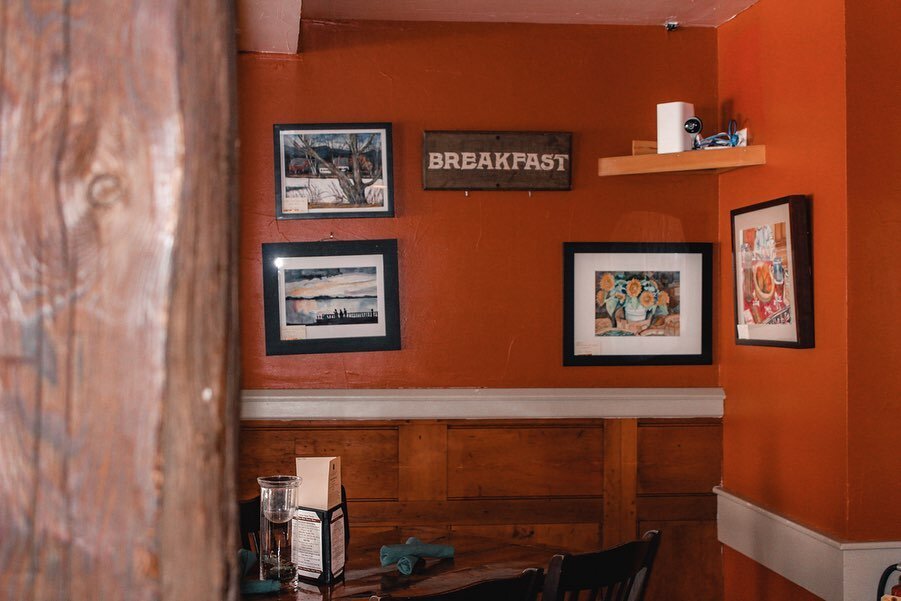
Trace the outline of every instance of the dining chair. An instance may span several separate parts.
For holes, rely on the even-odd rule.
[[[412,597],[387,595],[374,595],[370,597],[370,601],[535,601],[539,590],[541,577],[543,572],[542,568],[530,568],[523,571],[519,576],[486,580],[448,591],[429,595],[418,595]]]
[[[260,525],[261,498],[259,495],[253,498],[239,502],[239,520],[240,536],[242,547],[258,554],[257,543]]]
[[[581,593],[586,592],[585,601],[643,601],[660,540],[660,531],[650,530],[640,539],[597,552],[574,554],[556,555],[551,559],[544,582],[542,601],[582,601]]]

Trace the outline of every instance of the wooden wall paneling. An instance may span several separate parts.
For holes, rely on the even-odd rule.
[[[355,424],[344,428],[305,428],[296,433],[294,451],[296,456],[342,456],[342,479],[349,500],[385,500],[398,498],[399,437],[398,426],[369,428]]]
[[[693,578],[705,578],[702,594],[721,586],[714,554],[718,548],[715,529],[716,501],[710,481],[719,478],[720,420],[693,419],[681,420],[590,419],[586,420],[447,420],[296,422],[244,422],[246,436],[242,442],[242,470],[254,461],[273,466],[266,453],[284,454],[290,470],[294,454],[342,454],[345,482],[377,491],[374,497],[351,490],[349,513],[353,530],[365,536],[368,532],[385,540],[399,540],[436,527],[506,540],[520,540],[578,552],[609,546],[638,536],[643,530],[658,526],[674,547],[661,558],[655,581],[674,579],[678,592]],[[684,558],[697,555],[700,559],[696,566]],[[380,474],[378,482],[365,484],[373,474]]]
[[[715,601],[723,599],[722,547],[717,539],[715,515],[713,519],[698,521],[641,521],[639,527],[641,533],[654,528],[662,531],[661,541],[646,599],[688,599],[700,601]]]
[[[637,419],[609,419],[604,421],[604,476],[602,540],[606,548],[635,538],[637,533],[637,472],[638,468],[637,445]]]
[[[56,599],[235,599],[234,470],[233,460],[237,411],[234,260],[236,239],[234,31],[231,4],[205,0],[135,4],[98,0],[32,2],[11,0],[0,5],[0,291],[0,599]],[[203,578],[197,578],[197,557],[203,557]]]
[[[568,552],[585,552],[599,549],[602,545],[599,534],[597,521],[587,523],[493,525],[458,525],[452,527],[452,531],[497,539],[502,539],[540,545]]]
[[[711,489],[721,480],[722,432],[720,420],[708,419],[687,420],[640,420],[638,430],[638,508],[639,532],[659,528],[663,534],[649,593],[650,598],[663,597],[721,600],[723,594],[721,549],[716,532],[716,499]]]
[[[490,525],[549,523],[600,523],[602,512],[599,500],[592,498],[566,498],[506,499],[475,499],[469,500],[386,502],[373,501],[362,503],[354,503],[349,511],[351,518],[367,525],[444,525],[448,524],[459,525],[467,524]]]
[[[715,494],[677,495],[639,496],[637,500],[637,516],[639,521],[703,521],[716,519],[717,505]]]
[[[602,465],[603,431],[601,427],[588,425],[542,426],[514,423],[504,427],[450,426],[447,435],[448,457],[448,498],[601,496],[603,489]]]
[[[719,420],[642,420],[638,429],[638,494],[702,493],[711,495],[713,487],[721,483],[722,466],[722,428]]]
[[[429,500],[447,500],[447,467],[448,463],[447,442],[447,424],[429,421],[411,421],[400,425],[398,435],[398,499],[404,501]]]
[[[257,477],[281,474],[294,474],[296,470],[294,463],[296,429],[259,429],[246,427],[241,430],[239,459],[238,498],[242,500],[251,498],[260,494],[260,489],[257,481]]]

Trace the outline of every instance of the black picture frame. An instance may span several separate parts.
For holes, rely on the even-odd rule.
[[[563,288],[563,366],[698,365],[712,365],[712,263],[713,243],[621,242],[565,242],[564,247]],[[642,290],[636,291],[633,279]]]
[[[335,218],[394,217],[394,194],[392,140],[392,124],[387,122],[366,123],[273,124],[276,219],[312,219]]]
[[[734,325],[736,345],[770,346],[793,348],[815,348],[811,211],[811,197],[803,195],[791,195],[731,210]]]
[[[263,243],[262,248],[266,355],[276,355],[396,350],[401,349],[397,239],[384,240]]]

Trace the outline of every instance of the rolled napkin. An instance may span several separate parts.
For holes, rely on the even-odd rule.
[[[406,555],[399,558],[396,563],[398,571],[401,574],[407,576],[411,575],[416,569],[417,565],[425,563],[423,559],[415,555]]]
[[[382,546],[380,550],[380,562],[383,567],[396,563],[400,572],[405,575],[410,575],[420,558],[452,558],[454,554],[454,547],[446,545],[427,544],[414,537],[409,537],[405,544]]]
[[[256,554],[246,549],[239,549],[238,554],[238,561],[239,571],[242,577],[240,587],[242,594],[256,594],[269,593],[279,591],[281,587],[281,582],[274,580],[244,580],[257,560]]]

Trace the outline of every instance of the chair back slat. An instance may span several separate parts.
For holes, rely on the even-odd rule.
[[[549,565],[542,594],[542,601],[578,601],[578,591],[590,592],[589,601],[643,601],[646,588],[660,541],[660,531],[653,530],[646,533],[641,539],[598,552],[569,555],[558,555],[553,557]],[[637,576],[643,572],[642,578]]]

